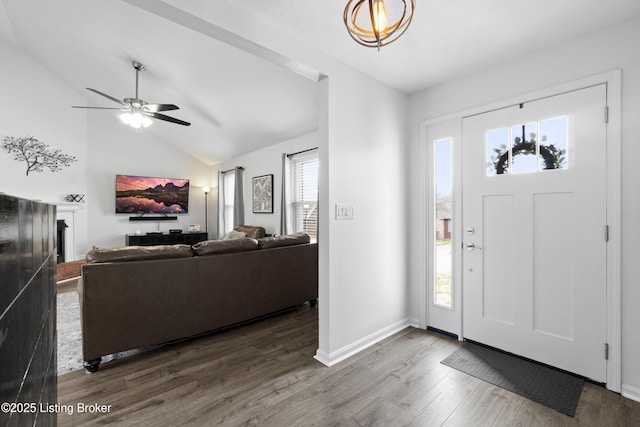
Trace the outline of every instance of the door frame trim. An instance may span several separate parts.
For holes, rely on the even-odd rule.
[[[426,330],[429,306],[428,295],[428,265],[432,265],[429,259],[431,252],[427,243],[433,237],[427,234],[432,232],[427,223],[430,190],[427,169],[432,162],[429,146],[429,127],[449,121],[459,120],[458,126],[462,127],[462,118],[510,106],[606,83],[607,87],[607,105],[609,109],[609,120],[607,125],[606,172],[607,225],[609,226],[609,240],[607,244],[606,265],[607,263],[606,339],[609,346],[609,358],[606,362],[607,368],[607,388],[615,392],[621,392],[621,220],[621,189],[622,101],[622,72],[619,69],[587,77],[475,107],[420,122],[419,169],[420,173],[419,192],[419,235],[428,236],[424,245],[420,245],[418,259],[428,261],[419,263],[419,295],[420,299],[419,314],[419,327]],[[461,220],[454,224],[454,234],[462,235]],[[460,213],[460,206],[454,205],[454,218]],[[454,180],[459,180],[460,169],[454,172]],[[448,332],[457,333],[462,340],[463,330]],[[459,325],[462,325],[462,309],[458,313],[460,317]],[[459,301],[457,306],[461,307],[463,301]]]

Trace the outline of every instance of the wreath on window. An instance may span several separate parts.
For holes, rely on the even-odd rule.
[[[544,170],[557,169],[564,167],[566,162],[565,154],[566,150],[557,148],[553,143],[548,145],[540,144],[539,148],[541,156],[544,162]],[[512,158],[518,155],[535,155],[536,151],[536,146],[535,133],[531,133],[529,142],[519,137],[514,138],[514,144],[512,148]],[[496,155],[492,157],[494,167],[497,174],[503,174],[509,169],[509,148],[503,144],[498,148],[494,149]],[[546,143],[546,136],[542,136],[542,141]]]

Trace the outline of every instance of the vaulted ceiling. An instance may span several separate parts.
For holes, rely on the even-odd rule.
[[[214,164],[313,130],[316,126],[316,83],[313,75],[295,73],[282,66],[282,57],[255,54],[255,50],[213,24],[206,32],[169,17],[192,16],[206,22],[229,7],[238,8],[254,20],[261,20],[304,42],[401,91],[410,94],[500,63],[517,59],[539,50],[640,14],[640,0],[461,0],[453,1],[416,0],[416,13],[410,28],[402,38],[379,52],[359,46],[347,34],[341,17],[347,0],[315,1],[287,0],[118,0],[0,0],[0,37],[19,46],[80,93],[85,93],[87,105],[110,106],[110,101],[83,89],[89,86],[118,98],[133,97],[135,74],[130,61],[141,61],[148,69],[140,75],[140,97],[152,103],[175,103],[181,109],[169,114],[192,123],[189,128],[160,122],[143,131],[174,145],[209,164]],[[114,115],[114,126],[121,125]]]

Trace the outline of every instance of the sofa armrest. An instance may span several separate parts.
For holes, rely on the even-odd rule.
[[[85,361],[93,360],[105,355],[170,341],[192,335],[198,320],[188,315],[198,303],[198,297],[195,291],[198,275],[195,257],[158,260],[84,264],[82,278],[78,285],[81,312],[80,317],[83,336],[83,355]]]

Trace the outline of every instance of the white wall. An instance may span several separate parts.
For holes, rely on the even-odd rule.
[[[50,150],[59,149],[65,154],[75,156],[77,161],[57,172],[50,172],[47,168],[42,172],[31,172],[26,176],[26,162],[13,160],[13,156],[0,149],[0,192],[21,197],[59,204],[64,203],[64,199],[67,194],[86,194],[86,163],[87,159],[86,144],[87,127],[84,116],[70,107],[84,101],[79,95],[25,52],[0,39],[0,55],[2,62],[0,69],[0,138],[4,136],[20,137],[31,136],[48,145]],[[87,213],[86,205],[78,204],[80,209],[75,212],[76,244],[80,246],[86,246]]]
[[[239,166],[244,167],[244,186],[245,224],[264,227],[268,234],[281,234],[280,225],[282,185],[282,154],[299,152],[308,149],[319,147],[318,132],[313,132],[265,148],[233,159],[215,166],[214,173],[217,177],[218,171],[224,171]],[[252,204],[252,191],[251,184],[254,177],[273,173],[273,213],[253,213]],[[217,215],[215,214],[217,209],[217,187],[213,192],[211,207],[212,213],[211,217],[216,227]]]
[[[366,345],[407,325],[407,243],[409,236],[406,224],[408,199],[407,185],[407,135],[408,97],[347,67],[341,68],[336,67],[328,80],[328,204],[324,208],[321,224],[329,224],[327,235],[320,234],[321,242],[328,241],[327,281],[329,301],[329,340],[325,356],[333,363]],[[335,220],[335,204],[354,205],[355,220]]]
[[[502,64],[474,75],[447,83],[411,97],[411,195],[410,212],[419,212],[417,200],[419,169],[420,122],[563,83],[617,69],[622,69],[623,110],[622,121],[622,148],[623,152],[622,179],[623,183],[622,194],[622,370],[623,392],[640,400],[640,314],[636,307],[640,299],[640,288],[637,283],[640,272],[640,250],[635,243],[640,232],[640,225],[636,220],[640,212],[640,195],[636,189],[640,176],[640,169],[635,165],[640,155],[640,145],[637,137],[640,133],[640,61],[637,42],[640,38],[640,18],[632,20],[544,50],[512,62]],[[410,272],[411,294],[410,316],[418,318],[419,313],[419,263],[424,261],[412,257]],[[413,213],[410,218],[411,227],[418,228],[419,219]],[[414,240],[411,245],[411,253],[416,253],[419,240]]]
[[[92,246],[103,247],[124,246],[126,234],[133,234],[137,230],[143,232],[177,229],[188,231],[188,224],[200,224],[202,232],[205,228],[204,200],[205,196],[202,187],[212,185],[211,168],[203,163],[155,137],[149,129],[138,134],[131,128],[122,124],[116,116],[108,112],[91,110],[86,113],[88,127],[87,142],[88,148],[87,166],[88,170],[87,185],[88,200],[87,207],[90,219],[88,229],[88,247],[84,248],[85,252]],[[177,215],[178,221],[128,221],[131,215],[115,214],[115,174],[190,179],[189,213]],[[172,124],[155,122],[152,126],[173,126]]]

